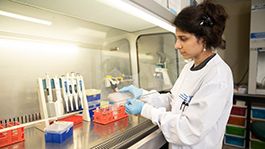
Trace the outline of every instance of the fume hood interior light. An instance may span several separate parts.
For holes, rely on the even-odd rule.
[[[175,29],[176,29],[174,26],[167,22],[163,19],[157,16],[153,16],[151,13],[140,8],[134,4],[133,4],[127,0],[111,0],[113,1],[107,0],[98,0],[101,1],[101,2],[116,8],[124,12],[126,12],[132,15],[142,19],[150,23],[154,24],[171,32],[175,33]]]
[[[28,51],[24,53],[37,53],[35,52],[44,54],[43,55],[43,56],[50,55],[60,56],[63,52],[63,55],[73,56],[74,54],[78,53],[78,46],[74,44],[62,43],[52,42],[52,43],[40,41],[36,41],[24,39],[17,39],[1,38],[0,36],[0,49],[14,49],[18,51]]]
[[[127,52],[111,51],[103,50],[102,53],[102,55],[106,56],[115,57],[121,58],[128,59],[130,58],[129,54]],[[151,55],[141,54],[140,52],[139,57],[140,59],[147,60],[154,60],[154,57]]]
[[[25,16],[9,12],[0,10],[0,15],[13,18],[20,20],[28,21],[31,22],[44,25],[48,25],[48,26],[52,25],[52,22],[45,20],[35,18],[27,16]]]

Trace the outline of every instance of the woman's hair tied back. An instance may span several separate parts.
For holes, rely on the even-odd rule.
[[[203,15],[201,19],[201,21],[199,25],[201,26],[205,26],[212,27],[214,24],[211,18],[207,15]]]

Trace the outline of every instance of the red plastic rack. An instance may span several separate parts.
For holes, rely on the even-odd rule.
[[[58,120],[58,121],[62,121],[73,122],[74,125],[81,123],[82,123],[83,119],[81,115],[72,115]]]
[[[16,143],[23,141],[24,141],[24,127],[19,127],[21,128],[18,128],[10,130],[0,133],[0,147],[2,147]],[[20,123],[16,122],[11,122],[4,124],[0,124],[0,129],[3,129],[9,127],[20,125]]]
[[[116,121],[120,119],[128,117],[128,116],[125,111],[125,107],[122,105],[121,105],[117,107],[113,109],[114,108],[109,108],[111,107],[105,108],[97,109],[93,111],[94,113],[94,120],[93,120],[95,123],[106,124]]]
[[[94,123],[93,131],[96,132],[94,133],[101,137],[105,137],[110,135],[114,133],[116,133],[114,132],[118,130],[120,131],[124,131],[128,126],[129,120],[128,122],[128,117],[124,117],[126,118],[121,119],[118,121],[113,122],[106,125],[103,125],[98,123]]]

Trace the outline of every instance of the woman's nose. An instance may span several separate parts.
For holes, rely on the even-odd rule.
[[[181,49],[182,47],[183,46],[179,43],[181,42],[176,41],[175,46],[176,49]]]

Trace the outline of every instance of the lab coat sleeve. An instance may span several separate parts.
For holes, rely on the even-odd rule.
[[[140,99],[143,101],[146,103],[147,103],[153,106],[153,107],[160,108],[158,107],[163,107],[167,110],[171,109],[170,108],[170,102],[172,98],[172,95],[170,93],[162,94],[161,94],[154,90],[148,91],[144,90],[143,93],[143,95],[147,95]]]
[[[227,81],[217,82],[212,81],[207,84],[203,85],[196,93],[193,97],[191,102],[184,112],[166,112],[166,110],[162,108],[156,108],[150,104],[145,104],[142,110],[141,115],[147,118],[152,120],[153,123],[158,125],[162,131],[165,137],[168,142],[180,145],[193,145],[201,141],[204,137],[216,124],[221,115],[226,107],[231,105],[232,101],[233,91],[233,87],[232,83],[227,83]]]

